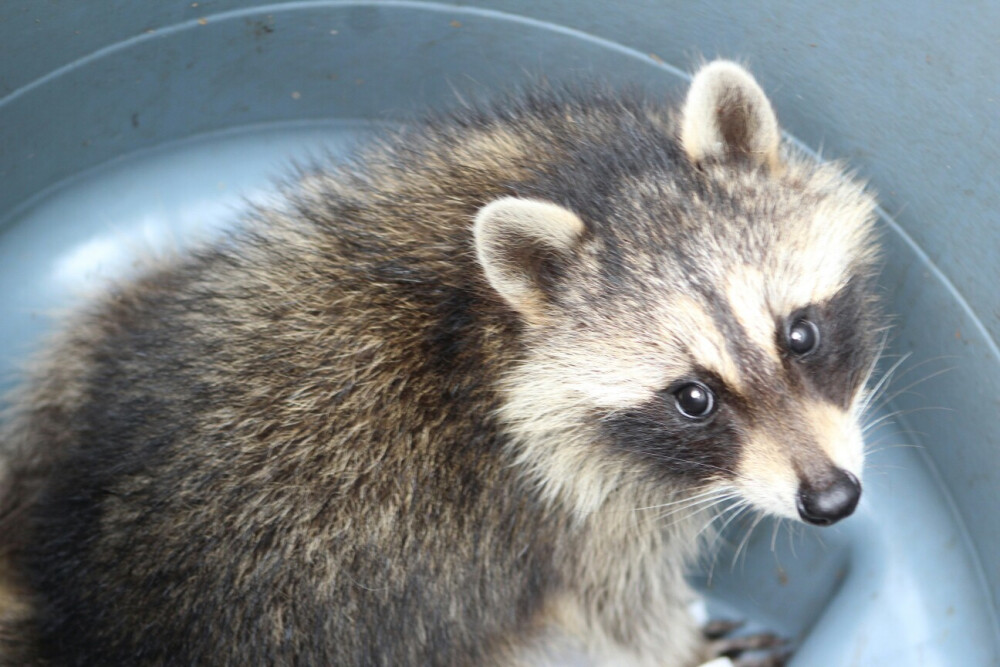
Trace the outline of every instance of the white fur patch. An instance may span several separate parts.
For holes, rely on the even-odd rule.
[[[728,303],[734,314],[737,321],[751,342],[766,353],[775,362],[780,364],[780,355],[775,343],[775,315],[768,300],[767,280],[760,269],[747,265],[739,265],[730,271],[727,277],[725,291]]]
[[[806,405],[803,411],[807,422],[811,425],[818,443],[834,465],[855,475],[860,482],[862,478],[864,457],[864,445],[860,427],[852,411],[846,412],[831,404],[823,402],[817,402]]]
[[[799,519],[796,502],[799,485],[799,480],[793,468],[789,453],[783,443],[777,441],[767,433],[757,431],[751,433],[737,470],[738,476],[734,484],[744,498],[752,503],[758,509],[781,517]]]
[[[671,299],[668,304],[670,324],[670,332],[680,346],[687,349],[693,362],[716,373],[731,387],[738,391],[742,388],[743,382],[738,364],[729,353],[726,339],[707,310],[697,301],[691,297],[682,295]]]

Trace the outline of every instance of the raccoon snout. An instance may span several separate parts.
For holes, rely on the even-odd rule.
[[[858,504],[862,490],[859,480],[851,473],[839,468],[833,468],[832,475],[823,480],[823,485],[814,485],[807,481],[801,481],[797,496],[797,510],[803,520],[814,525],[828,526],[852,514]]]

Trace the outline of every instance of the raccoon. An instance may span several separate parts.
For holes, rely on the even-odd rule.
[[[256,208],[229,234],[122,281],[66,323],[14,398],[3,432],[1,643],[10,664],[544,665],[570,653],[600,664],[692,666],[727,651],[691,618],[686,573],[702,547],[706,502],[731,497],[778,516],[826,526],[853,513],[861,492],[863,445],[857,417],[876,352],[881,315],[872,284],[878,260],[873,197],[838,165],[814,163],[783,143],[774,111],[753,76],[736,63],[718,60],[701,68],[679,106],[595,87],[538,86],[496,103],[439,114],[376,142],[343,166],[306,169],[274,205]]]

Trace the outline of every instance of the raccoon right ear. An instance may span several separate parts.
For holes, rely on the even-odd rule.
[[[766,95],[749,72],[737,63],[717,59],[702,68],[695,75],[683,106],[680,130],[681,143],[691,162],[696,164],[707,159],[722,159],[738,156],[767,167],[773,172],[780,171],[780,132],[776,116]]]
[[[577,245],[586,228],[578,216],[563,207],[543,201],[505,197],[482,207],[475,217],[474,234],[477,257],[490,284],[512,307],[528,320],[537,322],[545,319],[546,302],[562,277],[572,249]]]

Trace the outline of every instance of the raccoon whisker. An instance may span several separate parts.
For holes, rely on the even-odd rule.
[[[914,381],[881,400],[879,407],[889,404],[892,401],[908,392],[914,387],[936,377],[955,370],[955,367],[948,367],[935,372],[921,378],[921,379]]]
[[[953,359],[955,355],[946,355],[924,360],[898,372],[899,363],[911,356],[906,353],[886,374],[892,376],[889,382],[882,386],[880,392],[874,392],[865,403],[865,410],[882,408],[907,390],[939,374],[953,370],[953,368],[946,368],[912,383],[888,397],[882,395],[889,387],[893,381],[898,382],[918,369],[926,366],[931,363],[947,359]]]
[[[942,406],[927,406],[915,408],[902,409],[883,415],[869,423],[864,424],[861,430],[862,434],[866,434],[876,426],[894,423],[891,419],[894,417],[926,411],[941,410],[941,411],[954,412],[953,408]]]
[[[725,521],[719,529],[719,538],[724,539],[722,535],[726,528],[739,516],[745,511],[751,507],[749,501],[741,500],[743,501],[736,503],[729,511],[733,511],[729,518]]]
[[[731,570],[734,570],[738,559],[745,546],[749,545],[749,540],[754,530],[763,520],[766,515],[760,512],[752,524],[739,544],[733,557],[731,565]]]
[[[870,432],[877,426],[895,423],[893,418],[908,412],[908,410],[897,410],[881,416],[869,422],[864,423],[861,428],[862,435],[866,435]]]
[[[637,452],[639,455],[657,460],[668,461],[674,463],[678,463],[701,466],[710,470],[717,471],[723,473],[727,476],[735,476],[735,472],[725,468],[702,462],[676,457],[654,452]]]
[[[707,539],[713,534],[711,530],[709,530],[713,523],[721,516],[722,512],[718,511],[718,503],[708,508],[703,508],[708,511],[708,519],[701,524],[693,538],[689,538],[692,542],[700,544],[703,538],[703,534],[705,535],[705,539]],[[702,513],[701,509],[698,513]]]
[[[713,523],[729,509],[728,508],[714,514],[711,519],[702,526],[696,534],[695,539],[700,538],[703,533],[710,528]],[[739,502],[735,503],[732,507],[737,507],[748,502],[741,499]],[[732,498],[738,497],[736,494]]]
[[[723,508],[717,513],[716,517],[726,512],[731,507],[745,502],[740,493],[735,490],[729,490],[726,494],[719,496],[714,504],[714,507]]]
[[[665,503],[642,507],[633,508],[633,511],[637,511],[663,508],[675,505],[689,502],[696,499],[720,494],[726,492],[726,489],[713,488],[694,495],[682,498]]]
[[[724,539],[723,535],[726,528],[730,523],[751,507],[749,502],[744,501],[733,506],[733,512],[731,515],[717,531],[717,540]],[[708,582],[711,583],[718,557],[721,547],[717,545],[713,545],[713,557],[709,567]]]
[[[866,436],[874,432],[875,428],[897,423],[894,418],[900,416],[909,412],[909,410],[898,410],[888,413],[862,425],[861,430],[862,435]]]
[[[879,430],[896,424],[895,419],[889,419],[886,421],[881,421],[881,423],[862,426],[861,431],[863,439],[865,452],[871,445],[867,442],[867,438],[874,436]]]
[[[721,548],[722,530],[714,525],[719,518],[739,511],[743,507],[743,502],[738,502],[716,513],[699,528],[698,536],[705,535],[705,547],[701,555],[701,563],[707,570],[707,580],[710,585],[714,566]]]
[[[685,516],[694,517],[716,504],[716,498],[712,500],[672,509],[656,515],[654,520],[661,522],[671,517],[679,516],[678,521],[684,520]],[[674,525],[673,522],[668,525]]]
[[[660,519],[698,507],[691,514],[692,517],[712,507],[741,497],[735,490],[723,490],[719,495],[697,500],[687,504],[677,507],[673,507],[658,516]]]
[[[885,394],[893,382],[898,382],[901,378],[905,377],[917,369],[927,364],[929,360],[921,362],[907,368],[902,368],[902,364],[909,359],[912,355],[911,353],[906,353],[899,358],[885,373],[865,401],[862,414],[874,409],[884,406],[886,402]]]
[[[715,497],[696,501],[679,507],[675,507],[664,513],[657,515],[657,519],[660,520],[665,518],[693,508],[699,506],[703,506],[691,513],[693,516],[712,506],[736,497],[736,493],[731,493]]]
[[[909,442],[889,443],[885,443],[885,435],[873,441],[865,443],[864,449],[866,456],[870,456],[885,450],[897,448],[901,448],[924,449],[921,444]],[[879,466],[868,465],[869,469],[877,470]]]
[[[863,400],[857,412],[863,415],[869,408],[873,402],[890,380],[892,376],[902,363],[903,363],[910,357],[912,353],[906,353],[887,370]]]
[[[875,353],[874,358],[868,369],[860,386],[862,387],[866,387],[870,381],[872,376],[883,356],[884,350],[888,340],[888,327],[882,331],[883,334],[879,346]]]
[[[700,507],[689,513],[686,513],[663,526],[664,529],[668,529],[681,524],[686,521],[690,520],[699,515],[716,507],[720,503],[712,503]],[[678,513],[677,510],[656,518],[661,521]]]
[[[899,448],[924,449],[924,446],[920,444],[908,443],[896,443],[886,444],[876,443],[871,451],[876,452],[890,449]]]
[[[876,447],[881,444],[888,435],[883,434],[878,437],[874,438],[870,441],[865,441],[864,445],[866,453],[870,449]]]
[[[888,474],[892,470],[906,470],[905,466],[885,464],[872,468],[871,472],[879,474],[884,476]]]
[[[667,513],[671,513],[694,506],[713,502],[719,499],[719,497],[725,495],[722,491],[710,494],[696,496],[689,498],[685,498],[670,502],[660,506],[654,506],[646,508],[638,508],[634,511],[649,509],[658,509]]]
[[[894,444],[884,445],[866,452],[867,455],[873,455],[885,451],[898,448],[904,448],[920,450],[925,449],[920,445],[898,443]],[[898,468],[903,468],[903,466],[889,466],[889,464],[880,464],[877,466],[871,466],[872,470],[889,467]]]
[[[692,500],[704,497],[716,495],[725,491],[725,489],[715,488],[711,488],[707,489],[703,489],[698,493],[678,498],[678,499],[663,503],[644,507],[636,507],[633,511],[666,507],[682,503],[688,502]]]
[[[896,378],[897,381],[921,368],[923,368],[935,362],[959,359],[960,357],[956,355],[938,355],[938,356],[927,358],[902,370]]]
[[[776,548],[776,541],[779,530],[783,525],[785,521],[785,517],[777,517],[777,519],[774,523],[770,545],[770,549],[773,554]]]
[[[882,377],[867,391],[860,407],[859,412],[865,411],[878,394],[882,386],[889,381],[889,379],[899,366],[909,357],[911,353],[907,353],[903,355],[888,369],[882,373]],[[866,386],[878,368],[878,364],[889,356],[880,352],[880,356],[875,359],[866,380]]]
[[[715,522],[726,513],[735,511],[747,502],[741,499],[740,501],[720,511],[716,511],[712,515],[699,529],[694,538],[697,541],[704,539],[704,548],[702,558],[703,563],[708,553],[712,552],[712,559],[708,564],[709,568],[708,577],[708,583],[711,584],[714,564],[718,554],[718,541],[722,532],[714,527]]]
[[[793,557],[797,559],[797,553],[795,547],[795,543],[798,538],[798,534],[801,528],[801,525],[794,522],[790,522],[790,528],[788,532],[789,547]]]
[[[709,530],[712,525],[723,513],[722,511],[713,513],[709,519],[705,522],[704,522],[695,535],[694,539],[697,540],[701,538],[704,533]],[[706,537],[710,537],[707,534]]]

